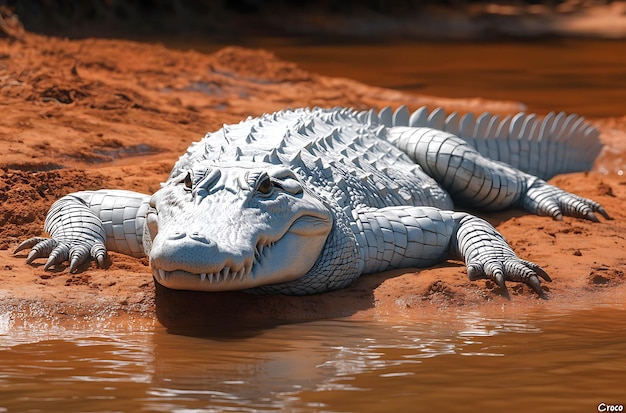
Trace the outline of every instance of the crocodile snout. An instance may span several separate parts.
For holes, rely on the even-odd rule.
[[[236,272],[246,267],[245,257],[240,248],[237,252],[226,250],[208,235],[198,232],[175,231],[165,234],[159,233],[153,243],[150,255],[150,263],[153,268],[161,269],[167,271],[184,271],[192,273],[216,273],[227,267]]]

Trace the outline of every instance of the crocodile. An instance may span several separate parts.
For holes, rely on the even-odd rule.
[[[207,291],[243,290],[251,293],[312,294],[343,288],[362,275],[397,268],[424,268],[449,259],[464,260],[470,280],[491,279],[507,296],[506,281],[526,283],[540,296],[546,298],[541,282],[552,279],[539,265],[518,257],[501,234],[486,221],[465,211],[454,211],[454,204],[487,211],[515,208],[561,220],[565,215],[599,222],[598,215],[611,219],[601,205],[548,184],[546,180],[557,174],[590,169],[602,146],[598,130],[580,116],[551,113],[544,117],[522,113],[507,116],[453,112],[423,107],[411,113],[406,106],[358,111],[350,108],[307,108],[284,110],[228,125],[192,144],[175,164],[166,182],[152,195],[122,190],[81,191],[67,195],[52,204],[43,227],[50,237],[33,237],[21,243],[14,252],[30,249],[26,263],[46,257],[45,271],[69,262],[69,272],[83,271],[92,259],[101,267],[109,265],[108,250],[137,257],[148,256],[155,282],[172,289]]]

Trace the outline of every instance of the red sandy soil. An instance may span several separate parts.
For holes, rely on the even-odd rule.
[[[0,312],[9,312],[13,318],[84,319],[98,317],[158,318],[165,325],[185,320],[206,321],[222,313],[230,320],[297,319],[343,316],[361,318],[414,317],[427,311],[511,308],[522,311],[531,307],[551,308],[588,305],[625,296],[626,287],[626,177],[614,172],[626,163],[626,118],[595,120],[606,146],[593,172],[557,176],[551,183],[602,203],[614,219],[595,223],[568,217],[560,222],[515,211],[484,215],[503,233],[520,256],[542,265],[555,281],[544,285],[550,299],[543,302],[525,286],[510,284],[512,299],[508,302],[490,281],[469,282],[462,262],[448,262],[431,269],[398,271],[364,277],[345,290],[310,297],[252,296],[241,293],[215,294],[171,291],[155,285],[146,261],[113,254],[109,269],[90,268],[72,275],[65,266],[52,272],[43,271],[43,259],[26,266],[25,254],[11,255],[20,241],[41,234],[47,208],[63,194],[84,189],[121,188],[147,193],[155,192],[187,145],[224,124],[287,107],[344,105],[360,109],[405,104],[412,110],[421,105],[442,105],[451,110],[513,112],[520,107],[514,102],[433,98],[371,87],[346,79],[334,79],[309,73],[262,50],[227,48],[211,55],[169,50],[161,46],[113,40],[64,40],[25,33],[20,38],[0,38],[0,277]]]

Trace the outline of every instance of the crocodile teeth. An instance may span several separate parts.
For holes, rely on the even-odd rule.
[[[251,272],[251,267],[244,267],[238,271],[234,271],[229,267],[225,267],[218,272],[212,273],[200,273],[194,275],[200,278],[200,282],[216,283],[227,282],[243,282]],[[165,281],[171,273],[162,269],[154,269],[153,272],[154,277],[159,281]]]
[[[242,268],[241,270],[236,273],[233,280],[236,281],[243,281],[244,277],[243,277],[245,273],[245,268]]]

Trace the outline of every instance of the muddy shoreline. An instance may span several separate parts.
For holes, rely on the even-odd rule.
[[[90,39],[70,40],[25,33],[20,38],[0,38],[0,87],[2,120],[0,128],[0,272],[3,282],[0,288],[0,311],[16,319],[85,320],[96,318],[159,320],[164,326],[211,321],[226,309],[230,321],[299,320],[346,316],[369,319],[418,317],[420,313],[473,309],[523,311],[533,308],[579,306],[622,296],[626,290],[626,210],[626,176],[616,174],[614,166],[622,164],[626,150],[626,117],[592,120],[600,129],[606,146],[592,172],[556,176],[551,183],[602,203],[614,220],[594,223],[568,218],[560,223],[514,211],[483,215],[502,232],[520,256],[542,265],[555,281],[546,285],[550,301],[539,300],[527,287],[510,285],[512,300],[508,302],[491,282],[469,282],[463,265],[451,261],[423,271],[406,270],[364,277],[345,290],[310,297],[252,296],[240,293],[216,294],[177,292],[155,287],[146,261],[113,254],[110,269],[98,269],[94,266],[72,275],[65,267],[46,273],[40,259],[34,266],[24,264],[25,254],[12,255],[12,250],[26,237],[41,235],[45,213],[54,200],[67,193],[83,189],[116,188],[153,193],[189,144],[222,125],[289,106],[351,106],[359,109],[405,104],[412,110],[421,105],[440,105],[449,110],[515,112],[521,104],[481,99],[459,100],[416,95],[367,86],[348,79],[334,79],[310,73],[265,51],[230,47],[210,55],[170,50],[162,46],[119,40]]]

